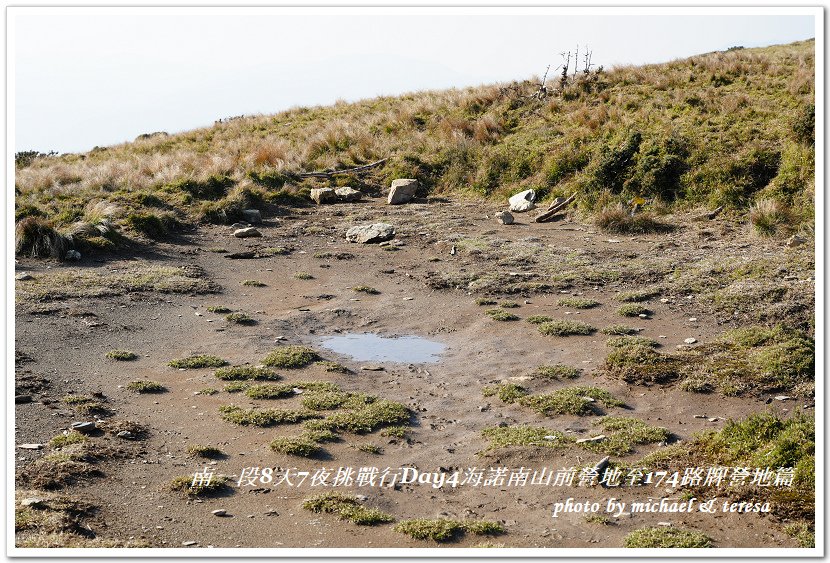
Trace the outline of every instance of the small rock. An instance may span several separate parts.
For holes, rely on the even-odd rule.
[[[638,314],[639,318],[641,318],[645,319],[649,318],[647,314]]]
[[[402,204],[407,203],[414,198],[418,187],[418,181],[415,179],[397,179],[392,182],[388,196],[387,203],[391,205]]]
[[[248,223],[244,222],[236,222],[231,225],[231,228],[235,230],[239,229],[243,229],[252,226]]]
[[[509,210],[515,212],[524,212],[529,211],[535,208],[535,204],[536,194],[535,190],[529,189],[516,194],[510,197],[508,201],[509,203]]]
[[[657,523],[658,526],[671,527],[673,523],[667,522],[662,521]]]
[[[233,233],[234,237],[241,238],[260,237],[263,235],[256,228],[252,227],[245,227],[247,228],[238,229]]]
[[[125,430],[126,431],[121,431],[116,434],[116,436],[120,438],[125,439],[131,440],[135,438],[134,434],[130,432]]]
[[[21,444],[17,447],[21,449],[32,450],[39,450],[43,448],[43,444],[27,443],[25,444]]]
[[[778,395],[780,396],[775,396],[774,399],[778,401],[783,401],[790,400],[793,398],[792,397],[784,395]]]
[[[359,191],[349,187],[341,187],[336,189],[335,190],[335,194],[340,201],[347,202],[351,202],[358,201],[362,198],[363,194]]]
[[[365,365],[360,367],[360,370],[365,371],[382,371],[385,369],[383,366],[373,365]]]
[[[72,249],[67,252],[67,253],[65,257],[66,260],[75,261],[79,261],[81,258],[81,253],[76,250]]]
[[[489,410],[491,406],[487,405],[482,405],[478,407],[479,412],[485,412]]]
[[[457,251],[456,246],[453,245],[450,251],[450,255],[454,255],[453,256],[457,254]]]
[[[709,417],[706,415],[694,415],[694,418],[699,419],[706,419]]]
[[[31,403],[33,398],[29,395],[16,395],[15,398],[15,404],[22,404]]]
[[[185,541],[180,545],[185,546],[190,546],[197,545],[198,542],[194,541]]]
[[[82,422],[76,422],[71,424],[70,429],[75,430],[82,433],[87,433],[91,432],[95,430],[96,426],[95,422],[87,421]]]
[[[364,502],[368,500],[368,496],[364,495],[356,495],[355,497],[357,501]]]
[[[392,239],[395,235],[395,230],[394,226],[384,223],[377,223],[369,225],[357,226],[350,227],[346,233],[346,239],[348,242],[368,244],[369,243],[377,243]]]
[[[21,500],[20,503],[23,506],[36,506],[41,504],[45,502],[45,499],[37,497],[28,497]]]
[[[311,199],[315,201],[318,205],[336,201],[336,194],[334,189],[330,188],[316,188],[311,190],[310,195]]]
[[[506,211],[502,211],[495,214],[495,218],[498,223],[505,225],[510,225],[514,223],[514,218],[512,214]]]
[[[806,243],[807,239],[798,235],[794,235],[788,239],[786,243],[788,247],[796,247]]]
[[[210,512],[215,516],[221,517],[227,515],[227,511],[224,509],[217,509]]]
[[[687,320],[690,322],[696,322],[698,319],[695,317],[691,317]]]
[[[553,441],[558,439],[558,437],[554,435],[547,435],[543,437],[544,440],[549,441]]]
[[[262,222],[261,212],[256,209],[246,209],[242,210],[242,214],[245,221],[252,225],[261,224]]]
[[[611,459],[607,456],[602,459],[594,466],[593,471],[595,471],[597,475],[602,475],[602,473],[608,466]]]
[[[691,338],[686,338],[684,341],[685,344],[693,344],[697,343],[697,340],[695,338],[689,337]]]
[[[717,417],[711,417],[707,419],[710,422],[716,422],[720,419]]]
[[[665,335],[660,335],[659,334],[658,338],[664,339],[668,337]]]
[[[31,280],[35,278],[28,273],[26,272],[22,272],[15,275],[15,279],[21,281]]]

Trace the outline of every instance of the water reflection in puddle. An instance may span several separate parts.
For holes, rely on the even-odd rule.
[[[324,337],[321,342],[321,346],[326,349],[352,358],[359,361],[369,361],[409,363],[430,363],[439,361],[440,355],[447,345],[420,337],[414,336],[382,337],[371,333],[351,333],[340,335]]]

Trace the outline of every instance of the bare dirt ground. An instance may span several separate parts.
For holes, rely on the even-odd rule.
[[[594,464],[604,455],[577,448],[509,447],[489,452],[481,430],[501,424],[533,424],[583,437],[596,435],[595,416],[542,416],[524,407],[481,395],[485,385],[513,380],[538,393],[572,385],[589,385],[608,390],[627,407],[602,409],[669,429],[675,442],[757,411],[794,409],[795,401],[768,401],[769,396],[747,394],[737,397],[685,392],[674,386],[633,386],[601,374],[607,335],[545,337],[525,318],[535,315],[581,320],[600,328],[617,323],[631,324],[671,353],[689,337],[705,344],[743,321],[738,310],[730,314],[706,304],[687,284],[662,292],[644,304],[653,312],[647,319],[619,317],[617,293],[651,286],[668,271],[701,267],[701,276],[721,262],[763,259],[784,266],[813,252],[751,237],[745,227],[725,220],[686,224],[678,231],[663,235],[609,236],[571,218],[539,225],[522,215],[509,227],[493,221],[494,204],[436,201],[391,207],[375,202],[303,208],[265,220],[262,239],[234,239],[230,227],[204,227],[174,244],[156,244],[134,258],[85,259],[77,265],[19,259],[15,270],[29,272],[35,280],[17,281],[18,305],[16,313],[17,393],[32,395],[31,403],[16,405],[15,443],[46,443],[76,421],[93,420],[60,401],[65,395],[101,393],[113,420],[130,420],[148,429],[142,440],[124,440],[107,433],[89,440],[121,451],[97,462],[99,472],[60,491],[98,507],[84,520],[93,535],[157,547],[320,547],[435,547],[433,542],[415,540],[393,530],[393,525],[362,526],[302,509],[302,500],[320,491],[306,486],[231,487],[222,495],[191,499],[169,489],[170,480],[212,464],[187,454],[192,444],[213,445],[226,453],[210,467],[234,480],[245,466],[300,469],[416,466],[421,472],[475,467],[556,468]],[[343,490],[367,496],[365,503],[401,520],[413,518],[487,519],[502,522],[507,533],[491,539],[468,534],[442,547],[470,547],[489,541],[509,547],[620,547],[627,532],[663,522],[708,534],[716,547],[796,547],[796,542],[761,514],[631,514],[604,523],[588,522],[581,513],[551,518],[552,504],[573,497],[579,500],[678,498],[672,488],[459,487],[438,489],[417,485]],[[368,393],[406,404],[414,414],[405,438],[344,434],[342,441],[324,444],[328,457],[312,459],[276,453],[268,448],[273,437],[299,434],[297,425],[239,426],[221,420],[219,406],[296,408],[301,397],[259,401],[225,391],[211,369],[177,370],[167,365],[171,359],[213,353],[233,365],[258,364],[269,351],[287,344],[304,344],[351,369],[351,374],[329,373],[319,364],[296,370],[277,369],[284,381],[330,380],[346,391]],[[320,337],[349,332],[423,336],[448,346],[439,362],[419,365],[383,363],[384,371],[361,371],[365,363],[322,350]],[[115,275],[137,275],[158,267],[189,267],[204,285],[184,293],[111,282]],[[348,226],[379,221],[394,224],[399,245],[349,244],[343,237]],[[474,300],[488,292],[517,303],[518,321],[496,322]],[[565,382],[526,378],[538,365],[564,363],[584,370],[580,378]],[[247,312],[258,322],[251,326],[230,324],[206,308],[218,305]],[[63,275],[64,297],[46,300],[32,288]],[[812,280],[802,272],[782,271],[776,282],[812,290]],[[139,395],[125,388],[130,381],[157,380],[167,392]],[[287,252],[254,259],[228,259],[225,253],[268,248],[283,248]],[[600,306],[582,311],[557,304],[560,298],[572,295],[597,300]],[[50,449],[15,449],[19,473]],[[612,459],[631,464],[663,445],[651,444]],[[137,361],[116,362],[104,357],[113,348],[137,352]],[[378,289],[376,296],[352,290],[362,284]],[[356,448],[363,443],[381,447],[376,455]],[[241,285],[244,279],[264,282],[263,288]],[[212,395],[197,393],[209,386],[220,391]],[[213,516],[215,509],[226,509],[228,517]],[[220,292],[201,292],[215,284]]]

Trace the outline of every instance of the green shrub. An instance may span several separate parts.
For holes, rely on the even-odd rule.
[[[508,312],[501,309],[490,309],[486,311],[486,314],[496,321],[514,321],[520,318],[514,314]]]
[[[635,304],[626,304],[617,309],[617,314],[626,317],[637,317],[640,315],[650,315],[651,311],[647,308],[643,306]]]
[[[555,336],[589,335],[596,331],[594,327],[586,323],[576,321],[562,320],[555,320],[539,324],[539,331],[542,335]]]
[[[496,395],[502,402],[511,404],[520,398],[528,394],[527,390],[525,388],[513,383],[503,383],[496,386],[488,386],[483,389],[484,396],[491,396]]]
[[[196,369],[212,367],[219,367],[227,365],[228,362],[216,356],[208,355],[195,355],[187,358],[171,360],[168,364],[171,367],[181,369]]]
[[[112,359],[118,361],[132,361],[138,359],[138,355],[130,351],[122,350],[110,350],[106,355],[107,358]]]
[[[591,299],[587,299],[572,297],[568,298],[559,299],[558,304],[560,306],[573,308],[580,309],[588,309],[596,307],[600,305],[599,302]]]
[[[624,547],[629,548],[705,548],[712,547],[712,539],[702,533],[669,527],[650,527],[636,530],[628,534],[624,540]]]
[[[166,388],[161,384],[157,382],[145,380],[137,380],[129,383],[126,387],[129,390],[139,393],[160,393],[166,391]]]
[[[267,368],[258,366],[234,366],[230,367],[224,367],[217,370],[214,375],[221,380],[233,380],[237,381],[246,380],[279,380],[280,376]]]
[[[299,346],[286,346],[275,350],[270,353],[263,359],[262,363],[267,366],[290,369],[297,369],[302,368],[322,358],[317,353],[317,352],[307,347]]]
[[[533,374],[534,377],[556,380],[567,379],[573,379],[578,378],[581,374],[583,370],[563,364],[556,364],[552,365],[545,365],[537,367]]]
[[[519,404],[526,406],[545,416],[549,416],[557,414],[586,415],[598,412],[597,403],[600,403],[607,407],[624,406],[623,402],[615,398],[607,391],[595,387],[579,386],[559,389],[550,394],[534,395],[528,395],[518,399]]]

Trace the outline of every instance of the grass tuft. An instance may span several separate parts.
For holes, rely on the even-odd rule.
[[[263,359],[262,363],[267,366],[290,369],[297,369],[302,368],[316,361],[321,359],[317,352],[307,347],[299,346],[286,346],[275,350],[270,353]]]
[[[579,298],[573,297],[568,298],[559,299],[558,304],[560,306],[573,308],[580,309],[588,309],[596,307],[600,305],[600,302],[590,299]]]
[[[650,315],[651,311],[647,308],[641,305],[633,304],[626,304],[617,309],[617,314],[626,317],[637,317],[640,315]]]
[[[539,325],[539,331],[542,335],[551,336],[558,336],[562,337],[574,335],[589,335],[596,331],[596,328],[588,324],[577,321],[563,320],[553,320]]]
[[[536,368],[532,375],[539,378],[555,380],[570,379],[576,379],[582,374],[582,370],[574,367],[563,364],[556,364],[552,365],[543,365]]]
[[[181,369],[190,369],[213,368],[227,365],[228,362],[216,356],[210,355],[195,355],[187,358],[171,360],[168,364],[171,367]]]
[[[154,381],[144,380],[137,380],[129,383],[126,387],[128,390],[140,393],[161,393],[167,390],[162,384]]]
[[[486,311],[486,314],[496,321],[514,321],[520,318],[514,314],[508,312],[501,309],[490,309]]]
[[[280,376],[272,371],[264,367],[254,366],[233,366],[231,367],[223,367],[219,369],[214,373],[215,377],[221,380],[236,381],[263,380],[279,380]]]
[[[132,361],[138,359],[138,355],[130,351],[122,350],[111,350],[106,354],[106,358],[118,361]]]
[[[624,547],[629,548],[707,548],[712,547],[712,539],[702,533],[669,527],[649,527],[636,530],[628,534],[624,540]]]
[[[599,410],[597,404],[600,403],[607,407],[613,407],[624,406],[623,402],[613,397],[608,391],[596,387],[579,386],[560,389],[549,394],[535,395],[527,395],[518,400],[519,404],[526,406],[545,416],[568,414],[575,415],[582,415],[597,414]]]

